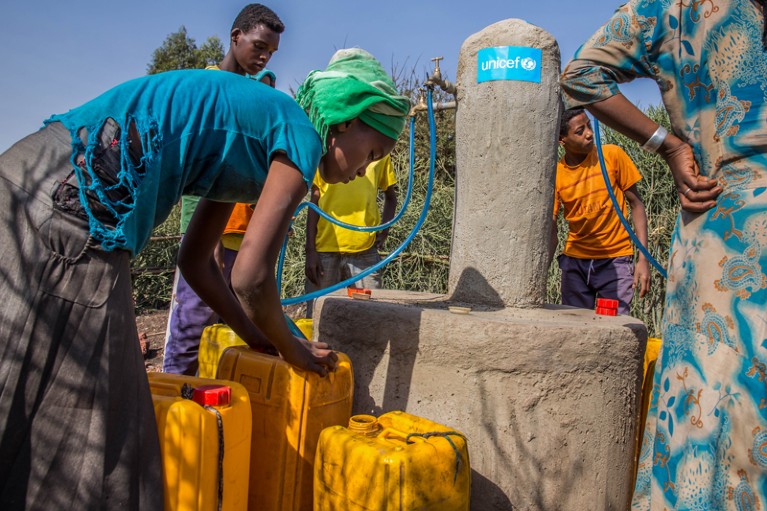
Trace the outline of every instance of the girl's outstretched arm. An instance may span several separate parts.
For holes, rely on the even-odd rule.
[[[245,313],[236,297],[232,292],[223,277],[219,263],[215,259],[214,254],[233,208],[235,204],[217,202],[201,199],[198,204],[182,241],[178,258],[178,265],[188,283],[201,299],[227,323],[252,347],[266,347],[270,346],[265,336],[258,330]]]
[[[288,230],[293,213],[307,191],[303,176],[296,166],[282,154],[273,159],[263,190],[244,236],[240,250],[232,271],[232,286],[247,317],[255,324],[262,335],[277,348],[285,360],[299,368],[325,374],[327,370],[335,368],[337,357],[325,343],[304,343],[292,335],[285,321],[275,278],[275,268],[280,249]],[[227,320],[230,326],[239,334],[238,328]]]

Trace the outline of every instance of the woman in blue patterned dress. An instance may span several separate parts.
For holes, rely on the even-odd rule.
[[[663,156],[672,172],[683,209],[673,235],[663,326],[664,343],[654,381],[654,395],[645,431],[633,504],[633,509],[746,510],[767,508],[767,290],[767,76],[763,0],[633,0],[621,8],[576,54],[561,78],[567,107],[586,106],[595,117]],[[638,77],[652,78],[658,83],[674,132],[668,135],[620,94],[616,84]]]

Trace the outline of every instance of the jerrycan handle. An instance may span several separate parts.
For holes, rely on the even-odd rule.
[[[391,440],[398,440],[406,444],[414,443],[416,441],[425,442],[426,440],[420,437],[415,437],[415,439],[411,439],[411,434],[390,427],[388,428],[384,428],[382,432],[379,435],[380,438]]]
[[[455,431],[443,431],[441,432],[409,433],[405,439],[406,443],[410,443],[414,439],[418,439],[422,441],[427,441],[428,438],[433,437],[441,437],[448,441],[455,454],[455,459],[454,484],[456,480],[461,466],[463,462],[461,452],[451,438],[452,435],[461,438],[466,443],[466,437],[462,434]]]
[[[180,397],[180,390],[177,384],[156,380],[152,380],[154,381],[150,381],[150,390],[152,394],[156,395],[172,397]]]

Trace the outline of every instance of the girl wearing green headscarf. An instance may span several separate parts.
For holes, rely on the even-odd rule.
[[[192,289],[252,348],[276,348],[285,360],[298,368],[323,374],[336,365],[336,356],[325,343],[305,343],[292,336],[282,313],[274,272],[279,250],[297,205],[304,198],[317,168],[328,183],[348,181],[363,173],[368,163],[390,153],[403,127],[410,106],[375,59],[363,50],[339,51],[325,71],[313,72],[299,90],[299,101],[254,80],[235,74],[196,70],[161,73],[126,82],[79,107],[50,118],[45,127],[21,140],[0,156],[0,204],[0,259],[0,304],[0,427],[0,509],[39,509],[76,501],[80,508],[163,509],[160,455],[151,399],[137,337],[130,281],[130,259],[142,250],[156,225],[163,222],[183,194],[202,197],[180,247],[178,266]],[[231,289],[212,256],[235,202],[257,203],[231,275]]]
[[[391,152],[405,125],[410,106],[409,98],[399,95],[389,75],[371,54],[361,49],[346,49],[337,51],[324,71],[312,71],[297,91],[296,100],[308,115],[321,140],[322,155],[317,168],[327,183],[347,182],[364,174],[368,164],[382,158]],[[335,364],[335,355],[328,352],[322,343],[298,343],[288,330],[283,319],[274,277],[274,266],[293,211],[305,196],[306,184],[298,172],[283,172],[282,178],[273,180],[276,190],[266,198],[267,186],[258,202],[251,225],[256,226],[246,232],[232,276],[233,285],[245,307],[258,325],[267,325],[266,336],[288,362],[323,373]],[[234,285],[235,279],[244,285]],[[290,197],[289,203],[285,203],[285,197]],[[262,283],[256,288],[254,282]]]

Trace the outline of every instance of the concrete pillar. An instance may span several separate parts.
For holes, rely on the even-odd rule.
[[[544,30],[517,19],[508,19],[494,24],[467,38],[461,48],[457,71],[456,156],[457,169],[456,198],[449,280],[449,292],[454,300],[496,306],[531,307],[543,305],[545,299],[556,162],[556,149],[560,108],[558,78],[560,71],[560,53],[555,39]],[[542,51],[540,83],[510,80],[478,82],[478,54],[481,49],[506,46],[536,48]]]

